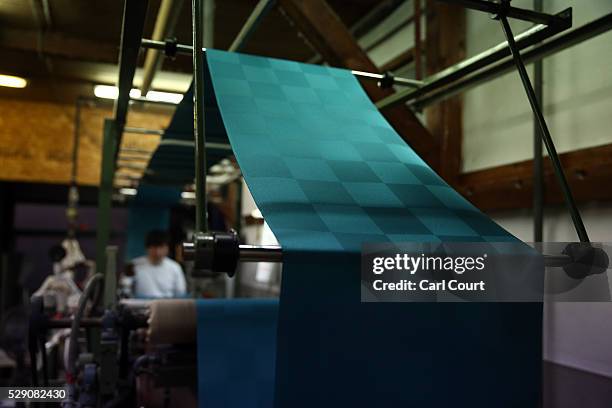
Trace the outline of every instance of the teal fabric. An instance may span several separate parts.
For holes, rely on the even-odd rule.
[[[197,318],[198,372],[198,405],[202,408],[267,408],[272,406],[274,397],[275,364],[278,300],[274,299],[204,299],[197,301]]]
[[[194,147],[190,145],[166,145],[162,143],[157,148],[149,161],[144,179],[149,182],[158,184],[179,185],[193,183],[195,170],[194,161]],[[191,85],[178,106],[168,127],[162,137],[162,142],[193,142],[193,85]],[[214,94],[210,93],[205,98],[205,130],[207,142],[227,144],[228,140]],[[206,152],[207,167],[210,167],[225,158],[232,155],[228,150],[208,148]],[[211,82],[207,72],[206,82]]]
[[[128,218],[127,241],[126,259],[128,261],[145,254],[145,239],[148,232],[154,229],[165,230],[169,229],[170,208],[178,203],[180,199],[181,190],[176,188],[143,184],[139,186],[137,194],[129,205]]]
[[[360,247],[363,242],[429,242],[462,241],[491,242],[518,241],[453,190],[403,141],[374,106],[352,74],[345,70],[207,49],[208,84],[204,87],[208,98],[215,97],[226,132],[253,197],[282,246],[284,255],[276,357],[275,407],[351,407],[536,407],[540,390],[542,304],[360,303]]]

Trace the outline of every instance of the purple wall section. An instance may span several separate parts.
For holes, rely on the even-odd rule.
[[[14,224],[16,239],[16,250],[24,255],[25,261],[22,280],[28,287],[32,291],[37,289],[47,275],[52,274],[52,264],[47,253],[51,246],[61,243],[65,235],[67,224],[65,213],[65,206],[59,205],[29,204],[16,204]],[[96,240],[96,207],[80,207],[79,212],[79,232],[77,232],[77,238],[86,257],[91,260],[95,260]],[[125,236],[127,228],[127,208],[114,208],[111,217],[111,244],[118,245],[119,249],[118,259],[119,263],[118,267],[122,269],[123,252],[125,245]]]

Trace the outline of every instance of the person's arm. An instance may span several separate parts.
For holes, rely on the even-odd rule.
[[[174,296],[177,297],[185,296],[186,294],[186,283],[184,274],[181,267],[177,264],[176,272],[175,291]]]

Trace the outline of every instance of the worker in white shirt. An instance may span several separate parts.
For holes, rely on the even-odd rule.
[[[169,246],[169,238],[166,232],[158,230],[153,230],[148,233],[145,240],[146,252],[146,256],[140,257],[133,260],[134,282],[134,296],[142,298],[164,298],[181,297],[186,294],[186,284],[184,274],[180,265],[172,259],[168,258]]]

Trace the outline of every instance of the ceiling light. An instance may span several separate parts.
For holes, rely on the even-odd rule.
[[[196,195],[194,191],[185,191],[181,193],[181,197],[184,199],[188,200],[191,199],[195,199],[196,197]]]
[[[159,102],[164,102],[176,104],[180,103],[183,98],[183,94],[155,91],[149,91],[144,99]],[[106,85],[94,85],[94,95],[99,98],[117,100],[119,92],[117,87]],[[142,96],[139,89],[133,88],[130,92],[130,98],[141,98]]]
[[[149,91],[146,95],[145,99],[153,101],[170,103],[177,104],[181,102],[183,98],[183,94],[154,91]]]
[[[0,86],[14,88],[23,88],[27,86],[27,80],[23,78],[15,76],[7,75],[0,74]]]
[[[119,188],[119,193],[123,195],[134,196],[137,194],[137,189],[133,188],[121,188],[120,190]]]

